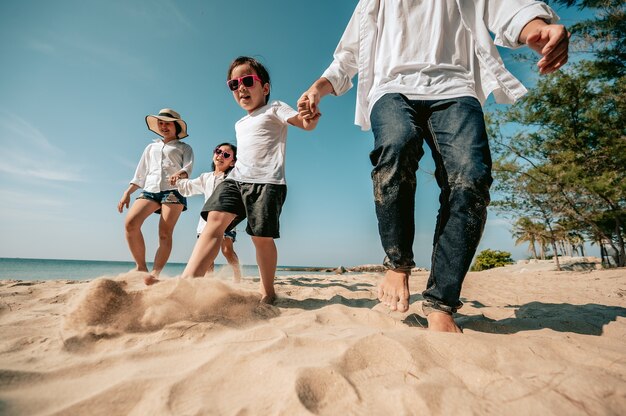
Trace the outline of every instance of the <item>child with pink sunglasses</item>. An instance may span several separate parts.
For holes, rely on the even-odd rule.
[[[279,237],[279,219],[286,196],[285,165],[284,157],[286,149],[287,127],[291,125],[307,130],[314,130],[321,115],[305,120],[291,106],[279,101],[270,102],[270,76],[265,67],[254,58],[242,56],[237,58],[231,63],[227,76],[227,84],[239,106],[248,113],[235,124],[238,152],[238,160],[230,174],[215,190],[204,206],[201,214],[208,222],[196,243],[182,277],[199,277],[205,274],[218,254],[224,233],[233,228],[240,222],[247,218],[246,232],[250,235],[255,246],[257,263],[259,267],[261,302],[272,304],[276,298],[274,283],[277,261],[277,251],[274,239]]]

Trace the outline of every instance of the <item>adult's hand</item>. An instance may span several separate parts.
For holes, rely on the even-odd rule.
[[[301,117],[305,119],[310,119],[314,118],[320,114],[319,105],[322,97],[335,92],[332,85],[326,78],[321,77],[311,85],[308,90],[302,94],[297,103],[298,111]]]
[[[299,114],[303,119],[307,120],[311,120],[319,114],[319,103],[321,99],[320,95],[318,91],[314,89],[309,89],[301,95],[297,103],[297,107]]]
[[[539,53],[543,57],[538,61],[537,65],[541,74],[549,74],[561,68],[568,60],[568,49],[570,33],[566,30],[565,26],[556,24],[548,24],[540,19],[535,19],[527,24],[522,31],[520,37],[520,41],[527,44],[529,47]]]

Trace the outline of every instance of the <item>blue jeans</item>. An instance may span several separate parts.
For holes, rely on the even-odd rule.
[[[373,166],[372,176],[376,211],[381,241],[386,254],[384,265],[391,270],[408,271],[415,266],[412,248],[415,230],[414,217],[416,186],[416,173],[423,151],[423,141],[429,145],[435,164],[435,176],[440,189],[440,204],[434,236],[430,276],[423,296],[430,306],[446,312],[454,312],[463,305],[460,301],[461,287],[482,235],[490,200],[489,189],[492,182],[491,170],[492,164],[482,109],[477,99],[470,97],[435,100],[409,100],[403,94],[385,94],[375,103],[370,116],[376,145],[370,155]]]

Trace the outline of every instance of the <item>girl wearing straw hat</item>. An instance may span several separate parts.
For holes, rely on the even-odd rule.
[[[179,140],[188,136],[187,125],[176,111],[166,108],[161,110],[158,115],[149,115],[145,118],[148,129],[161,136],[145,148],[130,184],[118,204],[118,211],[122,214],[124,206],[129,210],[125,222],[126,239],[138,271],[148,272],[145,253],[146,249],[141,227],[146,219],[153,213],[160,214],[159,229],[159,244],[152,269],[143,281],[148,285],[158,282],[158,277],[165,265],[171,252],[173,231],[181,213],[187,209],[187,200],[177,191],[176,180],[183,178],[188,178],[192,171],[193,153],[191,146]],[[144,189],[129,209],[130,195],[139,188]]]

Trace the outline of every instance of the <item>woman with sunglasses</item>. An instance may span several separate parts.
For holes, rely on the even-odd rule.
[[[291,106],[279,101],[270,102],[270,77],[265,67],[255,59],[248,57],[239,57],[232,62],[227,74],[227,85],[238,105],[248,113],[235,124],[238,149],[238,160],[228,178],[219,185],[205,204],[201,215],[208,221],[196,244],[183,275],[187,277],[203,276],[217,256],[224,232],[234,228],[238,223],[247,218],[246,232],[250,235],[255,246],[257,263],[259,268],[261,301],[265,303],[273,303],[275,299],[274,280],[277,263],[277,251],[274,239],[279,237],[279,218],[286,195],[285,162],[287,127],[291,125],[307,130],[313,130],[317,124],[320,115],[305,121]]]
[[[176,183],[179,192],[186,197],[203,194],[205,195],[205,203],[213,193],[215,189],[226,177],[233,168],[237,159],[237,146],[227,142],[217,145],[213,152],[212,161],[212,171],[203,173],[198,177],[194,179],[179,179]],[[229,265],[233,268],[234,275],[233,282],[239,282],[241,278],[241,273],[238,256],[234,250],[234,243],[236,239],[236,230],[233,229],[224,233],[224,237],[221,244],[221,250]],[[197,235],[200,236],[206,225],[205,219],[200,216],[197,228]],[[208,271],[213,271],[213,264],[211,264]]]

